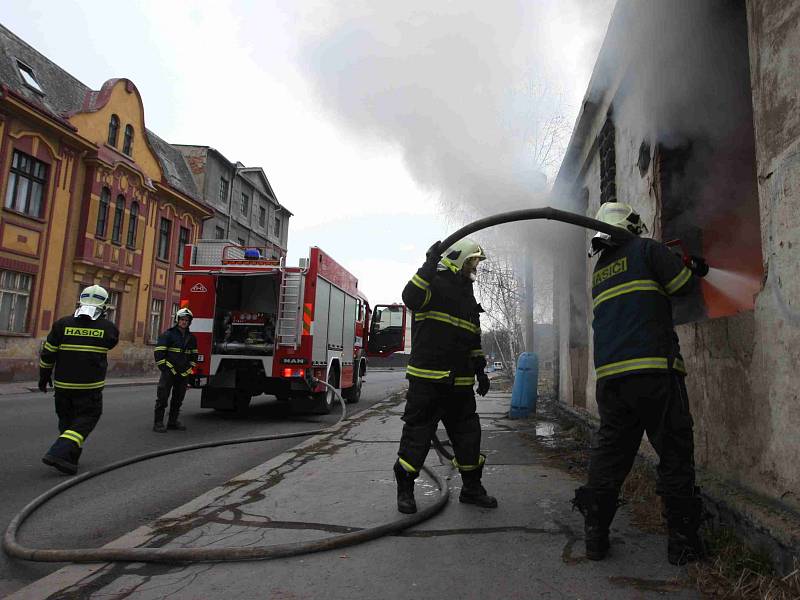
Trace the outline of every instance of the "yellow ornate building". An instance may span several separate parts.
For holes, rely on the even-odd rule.
[[[56,319],[73,311],[80,288],[97,282],[111,292],[109,317],[120,327],[121,342],[109,356],[109,376],[153,371],[151,343],[170,322],[178,303],[180,276],[176,274],[184,245],[199,238],[203,221],[214,213],[200,198],[182,153],[146,129],[142,98],[131,80],[110,79],[97,92],[84,85],[0,25],[0,192],[4,201],[0,217],[0,380],[30,379],[36,377],[40,342]]]

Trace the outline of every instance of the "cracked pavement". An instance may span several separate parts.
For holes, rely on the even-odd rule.
[[[450,476],[451,501],[439,515],[399,534],[350,547],[295,557],[258,561],[166,565],[135,563],[68,566],[16,592],[10,599],[122,599],[267,598],[284,599],[437,598],[441,597],[476,598],[700,598],[687,582],[685,570],[666,563],[666,538],[636,529],[623,506],[612,527],[612,555],[603,563],[584,559],[582,517],[568,502],[580,482],[548,457],[547,448],[559,425],[540,417],[517,420],[507,419],[510,393],[492,392],[478,402],[483,432],[482,447],[487,455],[483,484],[501,503],[495,511],[458,503],[459,477]],[[316,436],[110,544],[115,547],[248,547],[312,541],[379,525],[397,519],[392,468],[401,429],[402,397],[383,401],[342,424],[337,432]],[[434,501],[439,488],[423,473],[416,485],[417,502],[423,506]],[[426,463],[447,476],[454,473],[432,450]]]

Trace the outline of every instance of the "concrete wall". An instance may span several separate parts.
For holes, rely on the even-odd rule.
[[[774,495],[800,509],[800,466],[797,459],[797,436],[800,429],[800,270],[800,71],[796,68],[800,61],[800,5],[790,0],[761,0],[748,2],[748,19],[758,179],[761,216],[762,247],[766,274],[763,290],[757,298],[752,336],[752,357],[750,366],[752,427],[747,431],[748,446],[752,446],[750,460],[742,467],[742,477],[755,482]]]
[[[676,327],[689,373],[687,382],[695,424],[696,458],[698,465],[722,480],[740,485],[789,508],[800,509],[800,465],[797,460],[797,433],[800,429],[800,374],[796,366],[800,363],[800,73],[795,66],[800,60],[800,6],[795,1],[748,2],[747,17],[756,161],[751,157],[750,169],[756,167],[764,280],[753,309],[718,318],[704,318]],[[623,107],[622,87],[647,83],[649,74],[637,72],[637,61],[619,60],[617,70],[592,84],[568,152],[572,164],[561,168],[559,189],[577,207],[593,217],[599,205],[600,179],[597,138],[612,103],[615,123],[616,181],[618,199],[636,205],[654,237],[661,237],[660,188],[655,160],[642,175],[637,164],[642,137],[641,126]],[[588,301],[591,261],[587,262],[583,290],[570,283],[570,274],[561,272],[555,288],[562,297],[570,297],[569,307],[562,301],[558,315],[559,400],[570,405],[581,406],[596,415],[591,330],[585,347],[574,344],[576,305]],[[709,184],[700,197],[705,198],[709,192],[727,195],[724,180],[740,181],[742,164],[726,161],[717,180],[709,176]],[[568,245],[588,247],[588,234],[576,232]],[[707,101],[702,87],[687,92],[696,95],[696,103]],[[722,157],[727,149],[714,146],[712,135],[711,153]],[[686,100],[684,110],[693,111],[692,100]],[[739,197],[731,196],[736,202],[747,196],[747,190]]]

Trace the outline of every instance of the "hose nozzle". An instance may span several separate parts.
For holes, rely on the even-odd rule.
[[[709,266],[705,259],[702,257],[694,255],[685,257],[684,262],[687,268],[697,277],[705,277],[709,271]]]

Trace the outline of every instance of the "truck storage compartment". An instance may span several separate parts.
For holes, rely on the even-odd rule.
[[[270,356],[274,353],[280,273],[276,272],[262,275],[243,275],[219,276],[217,286],[217,298],[214,322],[212,347],[214,353],[228,355]]]

